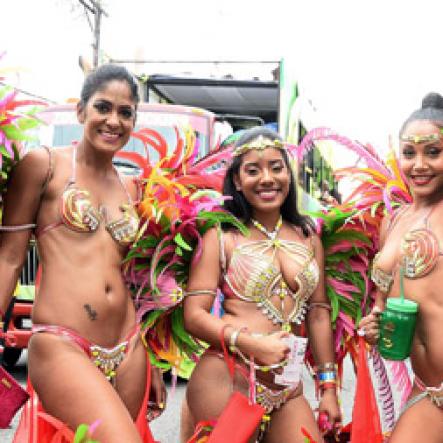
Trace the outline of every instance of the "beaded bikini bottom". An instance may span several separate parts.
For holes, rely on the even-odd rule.
[[[139,334],[139,326],[137,325],[129,332],[124,341],[111,348],[103,347],[92,343],[72,329],[57,325],[39,324],[33,324],[32,333],[49,333],[63,337],[78,345],[110,382],[114,385],[115,381],[116,372],[129,350],[129,343],[132,338]]]

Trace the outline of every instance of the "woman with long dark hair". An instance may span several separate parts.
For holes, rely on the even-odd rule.
[[[305,316],[310,346],[315,360],[321,398],[319,408],[333,428],[340,423],[340,412],[337,400],[335,368],[329,305],[324,286],[323,249],[309,218],[302,216],[297,209],[296,187],[285,145],[277,133],[265,128],[254,128],[245,132],[235,144],[233,161],[228,169],[224,183],[224,195],[230,197],[225,203],[226,209],[240,219],[250,231],[248,236],[231,227],[221,227],[209,230],[204,237],[201,257],[191,268],[185,301],[185,326],[189,332],[210,345],[194,370],[188,385],[186,396],[190,416],[194,424],[218,418],[229,401],[233,389],[246,394],[253,392],[254,400],[263,407],[265,412],[259,427],[251,432],[251,441],[280,442],[305,442],[303,428],[318,442],[323,441],[312,410],[303,395],[300,374],[306,340],[301,335]],[[210,312],[218,288],[224,295],[224,316],[215,318]],[[235,358],[236,369],[233,383],[221,350],[228,346],[230,358]],[[253,368],[254,376],[247,379],[241,375]],[[296,346],[299,350],[298,361],[295,357],[291,352]]]

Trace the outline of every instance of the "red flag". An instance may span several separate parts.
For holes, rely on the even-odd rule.
[[[383,443],[383,438],[377,404],[367,363],[366,350],[366,346],[363,337],[359,337],[359,351],[358,358],[357,381],[352,420],[351,443]]]

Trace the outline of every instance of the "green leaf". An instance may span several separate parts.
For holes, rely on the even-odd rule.
[[[6,137],[11,140],[22,141],[31,141],[33,137],[26,134],[19,128],[13,125],[6,125],[1,127]]]
[[[85,443],[87,442],[89,426],[85,424],[80,424],[77,428],[74,438],[74,439],[73,443]]]
[[[175,243],[181,247],[183,249],[188,251],[192,251],[193,249],[192,247],[187,244],[180,233],[177,233],[174,238]],[[180,253],[179,255],[181,255]]]

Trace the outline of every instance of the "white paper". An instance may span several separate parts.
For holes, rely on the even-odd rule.
[[[286,343],[290,349],[290,353],[288,355],[288,364],[283,369],[283,374],[275,374],[274,379],[275,383],[290,386],[295,385],[299,383],[307,346],[308,339],[291,334],[290,336],[282,339]]]

